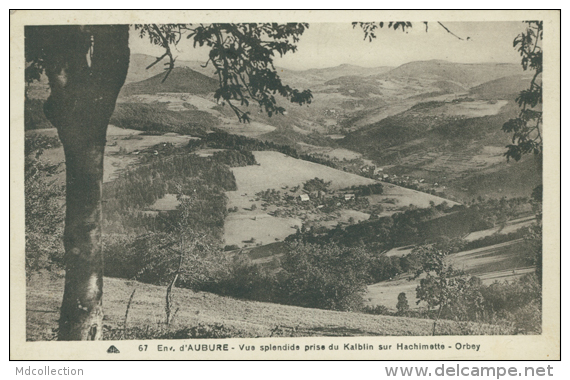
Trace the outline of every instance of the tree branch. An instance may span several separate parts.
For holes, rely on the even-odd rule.
[[[464,40],[464,39],[460,37],[455,34],[443,24],[441,22],[437,22],[441,27],[445,29],[448,33],[457,38],[460,40]],[[426,26],[426,31],[427,29],[427,24]]]

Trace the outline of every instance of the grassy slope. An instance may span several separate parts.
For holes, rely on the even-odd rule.
[[[266,337],[271,335],[274,330],[278,329],[286,336],[371,336],[390,335],[394,336],[431,335],[432,321],[428,320],[397,317],[379,316],[357,313],[339,312],[241,300],[227,298],[204,292],[195,292],[185,289],[175,289],[173,293],[174,299],[179,308],[173,328],[180,329],[197,325],[201,323],[209,325],[220,323],[234,331],[237,337]],[[104,324],[109,328],[119,328],[123,324],[126,307],[130,294],[137,289],[129,312],[128,325],[138,327],[149,326],[156,327],[164,318],[164,309],[165,287],[151,285],[118,279],[105,278],[104,286],[105,294],[104,306],[105,310]],[[27,301],[27,339],[31,341],[53,339],[53,329],[57,328],[58,310],[61,302],[64,279],[46,275],[38,275],[30,281],[26,291]],[[438,333],[444,335],[465,333],[465,328],[472,332],[491,334],[496,331],[494,326],[471,324],[462,325],[463,329],[453,321],[440,321],[438,325]]]

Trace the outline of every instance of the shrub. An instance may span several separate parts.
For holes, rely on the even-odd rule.
[[[392,316],[394,315],[386,306],[382,305],[368,306],[368,305],[363,307],[362,312],[369,314],[378,315],[385,315]]]
[[[283,290],[283,302],[300,306],[337,310],[350,311],[363,309],[363,296],[368,278],[367,272],[368,256],[363,250],[356,248],[346,248],[331,244],[321,246],[317,245],[300,243],[293,243],[282,260],[283,271],[279,273]]]
[[[396,306],[398,313],[398,315],[405,315],[407,314],[409,310],[409,306],[407,298],[406,293],[402,292],[398,294],[398,302]]]
[[[207,290],[223,295],[260,301],[269,302],[274,302],[278,300],[278,285],[275,276],[262,266],[254,263],[245,255],[235,255],[231,261],[227,263],[226,270],[223,277],[219,278],[217,282],[212,284]]]

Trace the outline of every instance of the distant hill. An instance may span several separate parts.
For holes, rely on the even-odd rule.
[[[432,60],[428,61],[416,61],[404,64],[380,76],[387,78],[400,77],[424,78],[428,79],[449,81],[459,83],[467,87],[471,87],[506,76],[510,76],[522,73],[522,69],[520,65],[516,64],[504,64],[486,63],[470,64],[456,63],[440,60]]]
[[[162,81],[164,77],[163,72],[145,80],[125,85],[120,93],[124,96],[140,94],[155,94],[165,92],[199,94],[205,94],[213,92],[218,88],[218,83],[215,79],[208,77],[189,68],[185,67],[175,67],[164,83]]]
[[[364,76],[377,75],[385,73],[394,68],[389,66],[368,67],[364,67],[355,65],[346,64],[342,64],[334,67],[327,68],[311,69],[299,72],[306,75],[315,75],[321,77],[326,80],[329,80],[343,76]]]
[[[298,87],[310,88],[334,79],[342,77],[363,77],[383,74],[394,68],[389,66],[369,67],[364,67],[346,64],[343,64],[336,67],[301,70],[291,70],[283,68],[277,68],[277,71],[282,80],[287,84]]]
[[[523,75],[514,75],[493,80],[474,87],[469,90],[470,94],[482,99],[515,99],[518,94],[523,90],[528,89],[532,75],[527,74]]]

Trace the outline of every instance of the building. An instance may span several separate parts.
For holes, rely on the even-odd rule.
[[[300,200],[304,202],[305,201],[309,201],[310,199],[309,195],[307,194],[300,194],[299,196]]]
[[[346,201],[355,199],[355,195],[353,194],[346,194],[345,193],[344,198]]]

